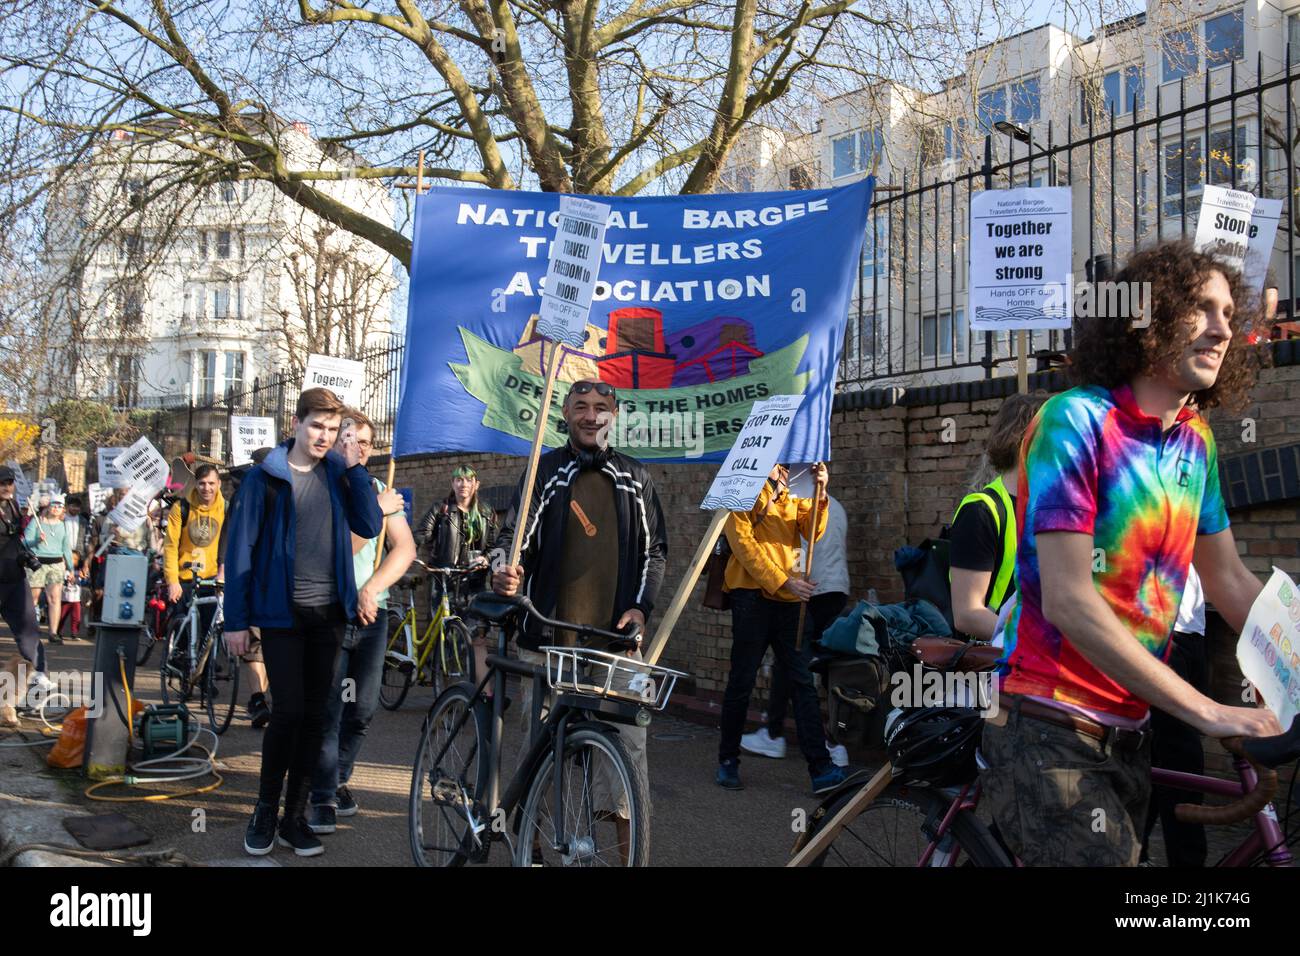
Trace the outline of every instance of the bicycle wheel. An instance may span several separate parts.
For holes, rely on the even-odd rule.
[[[218,633],[209,636],[214,642],[205,669],[203,685],[206,708],[211,729],[218,735],[224,734],[231,724],[238,696],[240,659],[230,653],[223,635]]]
[[[397,710],[403,702],[410,688],[414,673],[414,663],[408,660],[400,659],[398,655],[404,655],[407,643],[402,631],[405,619],[395,611],[388,611],[388,627],[389,639],[387,644],[381,677],[380,694],[380,704],[391,712]]]
[[[879,867],[916,867],[955,797],[956,793],[892,784],[840,831],[824,852],[810,861],[810,866]],[[952,851],[961,853],[954,862],[982,867],[1004,867],[1012,864],[982,822],[968,809],[955,814],[943,841],[931,858],[929,866],[946,865]],[[809,840],[856,796],[867,781],[865,777],[861,784],[839,791],[826,800],[811,817],[808,833]]]
[[[488,719],[485,707],[474,698],[474,688],[467,685],[452,685],[435,701],[425,719],[413,768],[408,808],[410,846],[416,866],[454,867],[463,865],[476,852],[475,825],[483,827],[481,801],[487,790]],[[491,835],[483,831],[482,839]]]
[[[148,626],[141,629],[139,635],[139,645],[136,666],[141,667],[146,665],[156,645],[163,643],[166,635],[162,621],[165,617],[161,612],[153,611],[146,618]]]
[[[443,630],[431,654],[432,680],[435,694],[439,694],[449,686],[458,683],[475,684],[474,662],[470,631],[460,619],[450,618],[443,622]]]
[[[620,735],[611,728],[589,727],[577,728],[566,736],[559,789],[563,802],[563,820],[557,819],[554,750],[543,759],[532,776],[516,829],[515,866],[647,866],[649,859],[649,794],[647,784],[633,762]],[[563,833],[564,846],[556,850],[557,834]]]
[[[169,626],[161,647],[162,653],[159,666],[161,691],[164,705],[182,702],[189,698],[189,689],[186,685],[188,670],[188,618],[182,618],[172,622]]]

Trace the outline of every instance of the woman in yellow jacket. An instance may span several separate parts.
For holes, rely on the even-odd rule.
[[[717,784],[727,789],[742,789],[738,773],[740,744],[755,679],[768,645],[773,648],[777,667],[784,671],[791,688],[799,743],[809,768],[814,793],[828,792],[845,779],[845,769],[833,765],[827,749],[817,694],[807,664],[796,648],[800,604],[811,596],[817,582],[799,578],[794,570],[802,537],[814,541],[825,532],[828,506],[826,468],[821,464],[814,467],[816,493],[821,499],[815,529],[813,525],[813,501],[790,496],[787,469],[775,465],[752,511],[731,513],[725,529],[732,553],[726,571],[724,588],[730,594],[733,623],[731,669],[723,701]]]

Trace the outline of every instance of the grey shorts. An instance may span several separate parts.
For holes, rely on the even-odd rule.
[[[622,782],[617,780],[608,761],[602,761],[598,768],[592,791],[596,810],[613,814],[624,819],[631,818]],[[617,724],[617,729],[634,769],[645,781],[648,788],[647,729],[636,725]],[[520,710],[519,725],[524,743],[529,739],[532,709],[532,681],[526,678],[522,682],[522,700]],[[518,648],[518,659],[522,662],[545,667],[547,658],[544,653]],[[550,702],[549,697],[543,704],[543,717]],[[526,752],[526,742],[520,751],[520,760]],[[638,651],[632,657],[642,660]],[[543,691],[549,695],[550,690],[543,685]],[[648,805],[644,810],[648,815],[651,809]]]
[[[1128,751],[1105,746],[1102,742],[1077,731],[1020,714],[1016,695],[1003,695],[1001,714],[985,722],[980,749],[989,767],[980,774],[986,802],[1008,847],[1028,866],[1137,866],[1151,787],[1150,735],[1139,749]]]
[[[42,564],[38,570],[28,570],[26,574],[29,587],[33,589],[44,588],[51,586],[63,586],[67,570],[65,562],[61,560],[50,564]]]

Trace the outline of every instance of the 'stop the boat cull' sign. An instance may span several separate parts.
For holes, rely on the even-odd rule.
[[[586,379],[614,385],[620,405],[615,446],[639,458],[658,461],[723,460],[755,402],[774,395],[804,395],[785,452],[792,462],[829,458],[829,420],[840,345],[857,270],[873,179],[836,190],[636,198],[594,197],[610,206],[602,260],[582,345],[560,346],[557,388],[547,418],[545,443],[554,448],[566,440],[561,409],[570,382]],[[529,452],[551,347],[538,333],[536,319],[559,215],[559,194],[436,188],[418,198],[407,336],[395,446],[397,455],[442,451]]]

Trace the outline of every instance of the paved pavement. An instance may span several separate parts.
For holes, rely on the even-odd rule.
[[[650,727],[649,752],[652,803],[652,864],[663,866],[708,865],[779,866],[788,858],[795,809],[812,810],[818,801],[809,794],[807,771],[794,746],[787,760],[748,759],[742,767],[746,790],[725,792],[713,784],[718,738],[717,728],[661,714]],[[42,762],[46,748],[0,749],[0,793],[12,792],[15,781],[24,775],[58,780],[65,802],[92,814],[119,810],[155,836],[150,848],[172,847],[192,860],[208,863],[250,865],[242,849],[243,832],[256,795],[262,733],[252,729],[242,708],[248,693],[241,687],[241,702],[234,724],[220,740],[218,759],[223,785],[212,793],[157,802],[94,803],[80,794],[88,782],[72,771],[49,771]],[[341,821],[338,833],[323,838],[328,849],[322,857],[301,861],[282,848],[264,859],[278,865],[412,865],[407,836],[406,807],[411,765],[424,715],[432,701],[431,689],[414,688],[398,712],[380,711],[372,725],[351,785],[362,809],[357,816]],[[88,669],[93,656],[90,642],[72,642],[48,648],[50,671]],[[160,701],[156,654],[137,672],[135,693],[145,702]],[[0,629],[0,661],[17,650],[8,630]],[[146,791],[108,787],[106,794],[138,795]],[[506,865],[504,847],[493,850],[492,864]],[[58,842],[74,843],[66,832]]]

